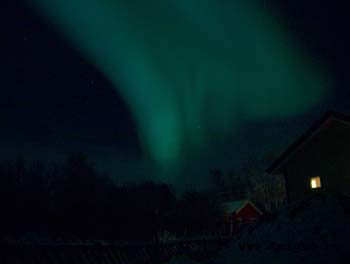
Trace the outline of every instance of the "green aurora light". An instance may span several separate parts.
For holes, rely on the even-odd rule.
[[[118,93],[122,95],[131,111],[139,129],[139,135],[147,158],[154,161],[163,170],[167,171],[181,167],[190,157],[198,156],[205,146],[234,132],[241,119],[248,120],[267,120],[300,114],[309,110],[323,100],[329,89],[329,78],[297,45],[265,8],[253,0],[220,1],[207,0],[31,0],[33,6],[54,23],[75,45],[86,56],[118,87]]]

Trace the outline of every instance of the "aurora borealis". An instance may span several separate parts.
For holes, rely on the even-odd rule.
[[[247,118],[271,118],[302,113],[321,101],[328,89],[324,76],[320,71],[297,46],[288,35],[261,6],[251,1],[234,1],[224,4],[212,1],[131,1],[121,0],[99,1],[95,0],[81,1],[53,1],[39,0],[34,2],[47,17],[55,22],[66,36],[105,73],[110,80],[122,87],[118,92],[122,94],[131,110],[139,128],[139,133],[147,153],[161,165],[167,167],[180,162],[189,153],[198,151],[203,144],[215,139],[212,135],[224,136],[236,126],[237,116],[242,115]]]
[[[155,163],[161,174],[166,175],[187,166],[189,161],[195,160],[200,164],[202,156],[209,150],[213,156],[217,150],[216,142],[234,137],[236,131],[243,121],[262,121],[301,115],[315,108],[327,97],[330,87],[330,77],[322,65],[315,63],[312,58],[283,26],[271,10],[258,1],[164,0],[145,1],[141,0],[27,0],[32,8],[56,26],[57,30],[67,39],[114,84],[117,91],[126,103],[136,124],[145,159]]]

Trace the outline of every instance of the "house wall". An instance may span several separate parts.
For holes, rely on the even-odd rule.
[[[236,218],[247,219],[257,219],[260,215],[253,206],[252,207],[249,203],[237,213],[235,215]]]
[[[350,127],[339,121],[334,120],[330,120],[324,124],[320,130],[299,149],[285,165],[284,168],[288,191],[289,198],[289,202],[300,200],[313,193],[341,193],[350,194]],[[310,184],[310,178],[319,176],[321,180],[321,188],[317,189],[311,189]]]

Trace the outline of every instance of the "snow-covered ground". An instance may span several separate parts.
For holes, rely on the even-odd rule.
[[[230,243],[220,252],[218,257],[209,263],[214,264],[226,264],[233,263],[242,264],[267,263],[348,263],[350,259],[350,199],[345,197],[316,196],[310,199],[283,207],[276,216],[268,220],[263,221],[252,230],[244,230],[239,237]]]
[[[219,254],[215,259],[206,261],[205,264],[229,264],[284,263],[293,264],[300,263],[304,264],[309,263],[349,263],[350,257],[350,198],[346,197],[317,196],[282,208],[275,216],[260,222],[255,228],[248,230],[243,230],[236,239],[228,244]],[[31,244],[35,241],[37,245],[42,243],[46,245],[52,243],[32,234],[28,234],[19,241],[25,244],[27,242]],[[176,256],[167,262],[167,264],[200,264],[186,256]]]
[[[200,262],[197,262],[192,259],[191,258],[187,256],[182,255],[180,256],[176,256],[171,259],[167,262],[164,264],[200,264]]]

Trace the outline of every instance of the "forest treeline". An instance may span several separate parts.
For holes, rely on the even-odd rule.
[[[265,172],[267,165],[271,163],[274,158],[271,154],[267,154],[261,158],[250,159],[243,163],[239,169],[227,172],[219,169],[214,169],[210,171],[210,187],[213,192],[219,194],[221,201],[228,201],[246,199],[250,200],[264,212],[269,213],[275,212],[285,201],[286,195],[284,177],[280,175],[272,175]]]
[[[34,162],[19,158],[15,161],[0,164],[0,205],[1,215],[0,236],[18,238],[31,234],[50,239],[95,239],[118,240],[149,240],[154,239],[156,235],[167,233],[179,236],[188,236],[201,235],[205,233],[224,232],[226,227],[222,201],[249,197],[264,206],[265,201],[276,200],[274,206],[281,201],[279,186],[275,179],[270,182],[260,183],[256,175],[235,177],[230,174],[225,174],[218,170],[213,170],[210,175],[211,187],[202,191],[188,191],[177,197],[171,185],[162,183],[146,182],[135,184],[117,185],[108,177],[99,173],[95,168],[94,164],[83,155],[76,155],[68,158],[60,164],[49,165],[38,161]]]

